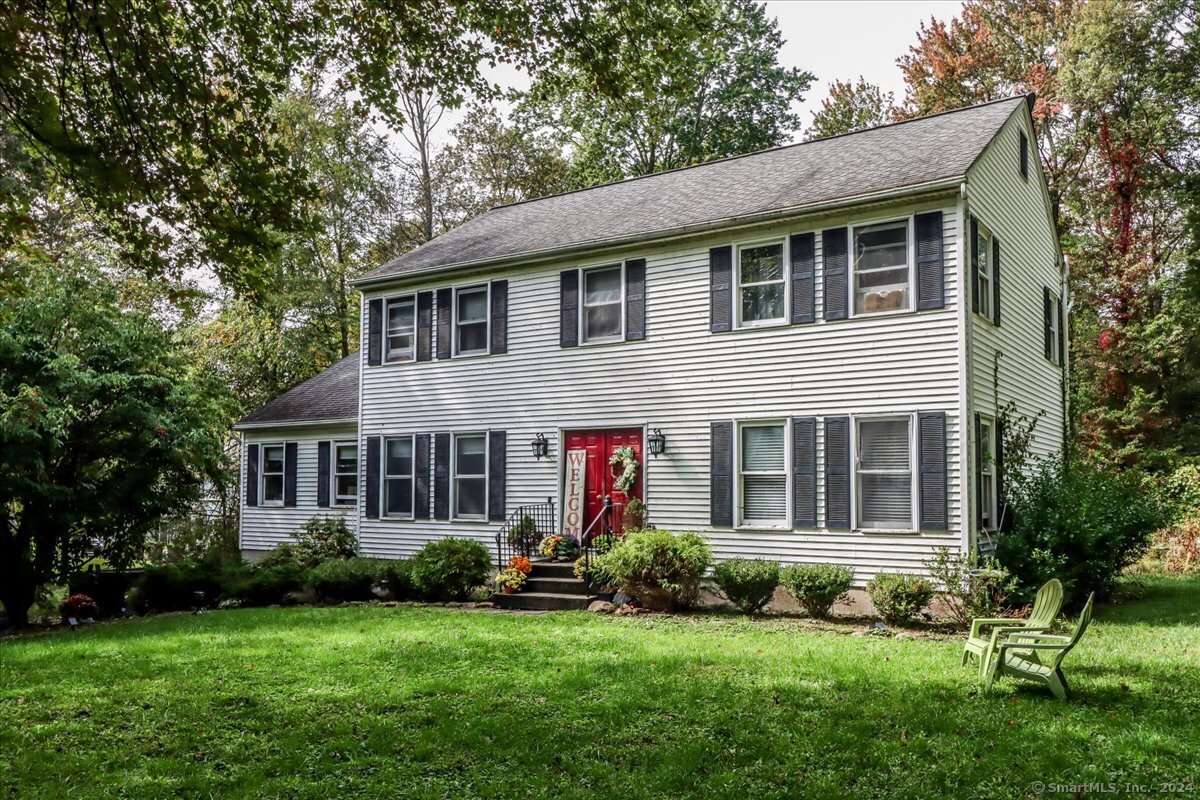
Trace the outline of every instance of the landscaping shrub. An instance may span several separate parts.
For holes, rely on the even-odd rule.
[[[358,558],[340,559],[326,560],[311,569],[305,574],[305,581],[314,591],[321,600],[334,602],[371,600],[375,597],[371,589],[380,580],[383,564],[379,559]]]
[[[525,555],[533,554],[538,546],[542,538],[532,517],[525,514],[518,523],[511,528],[508,534],[508,543],[519,553]]]
[[[266,552],[256,563],[257,567],[267,568],[287,564],[293,564],[303,569],[300,553],[295,544],[289,543],[283,543]]]
[[[696,533],[675,534],[664,530],[643,530],[626,535],[609,553],[599,557],[600,567],[611,576],[622,591],[636,598],[648,609],[666,610],[691,606],[695,602],[703,575],[712,562],[711,549],[705,540]]]
[[[291,534],[296,541],[293,547],[297,558],[303,568],[310,568],[332,559],[348,559],[357,556],[356,540],[342,516],[323,516],[309,519],[298,533]]]
[[[474,589],[486,583],[492,567],[489,552],[483,544],[474,540],[442,539],[427,544],[410,559],[410,572],[413,589],[421,597],[432,600],[466,600]]]
[[[379,564],[379,585],[390,593],[393,600],[401,601],[414,599],[416,595],[412,582],[411,573],[411,561],[404,559],[380,559]]]
[[[969,626],[973,619],[980,617],[995,617],[1003,608],[1015,585],[1015,581],[1005,568],[991,555],[981,559],[976,552],[966,556],[947,548],[939,548],[934,556],[925,563],[932,579],[943,587],[940,593],[947,612],[952,621],[961,626]]]
[[[83,594],[72,594],[61,602],[59,609],[64,620],[72,617],[80,620],[97,617],[99,611],[98,606],[90,596]]]
[[[227,581],[223,597],[237,600],[246,605],[271,605],[285,602],[287,594],[300,590],[303,586],[305,578],[303,570],[293,561],[285,561],[280,563],[263,565],[261,562],[252,568],[227,574]]]
[[[631,532],[642,529],[646,527],[647,509],[644,503],[641,499],[634,497],[626,504],[622,514],[622,530],[625,532]]]
[[[780,568],[778,562],[754,559],[733,558],[719,563],[714,570],[714,579],[717,585],[729,600],[743,612],[749,614],[758,612],[767,605],[780,581]]]
[[[922,609],[934,598],[935,586],[931,580],[914,575],[893,573],[879,573],[866,585],[867,592],[878,614],[889,624],[901,624],[916,620]]]
[[[1172,574],[1200,574],[1200,519],[1163,527],[1153,534],[1150,547],[1145,556],[1137,565],[1138,571]]]
[[[1016,483],[1011,502],[1014,513],[1013,529],[998,539],[996,556],[999,562],[1017,579],[1016,596],[1021,602],[1030,602],[1039,587],[1052,577],[1062,580],[1069,602],[1078,605],[1093,591],[1101,598],[1110,595],[1122,570],[1136,561],[1148,547],[1150,534],[1166,522],[1163,506],[1152,494],[1143,490],[1136,475],[1112,473],[1088,462],[1074,461],[1068,467],[1059,460],[1048,460]]]
[[[98,606],[98,616],[105,617],[119,615],[125,606],[125,595],[137,579],[139,572],[126,572],[110,569],[87,569],[71,575],[68,580],[68,594],[83,594],[93,598]]]
[[[780,580],[788,592],[804,609],[810,617],[819,619],[826,618],[835,603],[846,598],[853,579],[853,572],[849,567],[827,564],[798,564],[786,568],[781,572]]]
[[[219,601],[223,587],[232,572],[249,568],[244,565],[227,563],[216,559],[194,560],[187,559],[177,563],[146,568],[134,583],[134,591],[126,597],[130,608],[138,612],[187,610],[194,608],[198,604],[204,607],[213,607]],[[196,592],[204,592],[202,600],[196,597]]]
[[[586,560],[581,557],[574,562],[573,573],[577,579],[587,581],[593,588],[606,588],[615,583],[614,579],[603,567],[601,556],[611,551],[616,544],[616,537],[605,535],[594,538],[592,556]]]

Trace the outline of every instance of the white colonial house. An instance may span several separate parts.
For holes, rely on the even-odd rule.
[[[279,544],[314,514],[345,514],[366,556],[403,557],[438,537],[475,538],[494,548],[512,519],[553,506],[553,526],[573,528],[595,518],[604,499],[642,498],[656,527],[703,532],[718,556],[849,564],[860,583],[880,571],[919,571],[937,547],[966,551],[990,543],[1003,491],[997,415],[1006,404],[1037,422],[1032,447],[1039,455],[1058,451],[1064,439],[1064,270],[1026,97],[1016,98],[497,208],[362,276],[361,351],[239,422],[244,442],[241,547],[250,556]],[[629,491],[617,492],[609,459],[618,447],[631,447],[639,464]],[[563,517],[564,501],[583,502],[582,516]],[[583,475],[567,476],[568,457],[583,461]]]

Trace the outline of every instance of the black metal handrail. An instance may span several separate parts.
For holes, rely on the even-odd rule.
[[[613,503],[610,495],[606,495],[601,509],[582,535],[580,543],[581,552],[579,557],[583,559],[585,579],[588,584],[589,591],[599,587],[592,586],[591,562],[597,554],[596,541],[602,537],[614,537],[619,531],[619,522],[624,509],[624,504]],[[614,519],[618,520],[618,527],[614,527]]]
[[[497,569],[504,569],[510,558],[517,555],[531,557],[537,553],[538,546],[543,539],[556,531],[555,505],[551,497],[544,503],[527,504],[520,506],[512,513],[496,535]]]

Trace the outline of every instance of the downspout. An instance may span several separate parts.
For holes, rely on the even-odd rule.
[[[363,364],[363,357],[366,351],[363,340],[365,330],[368,337],[370,333],[369,324],[364,327],[366,300],[365,295],[360,289],[360,328],[359,343],[360,347],[357,358],[358,368],[358,396],[356,420],[356,450],[358,457],[357,501],[355,505],[355,522],[354,531],[358,553],[362,554],[361,526],[365,511],[365,472],[364,468],[366,456],[365,439],[363,435],[363,385],[365,381],[365,368]]]
[[[1065,252],[1062,256],[1062,266],[1060,272],[1060,296],[1063,300],[1063,310],[1062,317],[1059,321],[1063,355],[1060,371],[1061,398],[1063,417],[1063,454],[1064,460],[1070,456],[1070,443],[1072,439],[1072,432],[1069,384],[1071,351],[1070,346],[1070,328],[1068,324],[1074,304],[1074,298],[1069,286],[1069,260]]]
[[[973,384],[972,378],[970,301],[968,295],[971,290],[969,275],[969,234],[967,197],[969,193],[966,179],[961,183],[957,204],[957,250],[959,361],[959,425],[960,525],[963,555],[967,555],[975,549],[976,544],[972,524],[972,481],[975,476],[970,468],[974,444],[972,440],[973,424],[973,407],[970,388]]]
[[[246,460],[245,455],[246,451],[245,432],[238,430],[239,449],[238,458],[239,464],[237,472],[238,476],[238,485],[235,494],[238,498],[238,543],[239,557],[243,551],[243,539],[244,517],[246,504],[245,489],[247,477],[244,471],[246,467]]]

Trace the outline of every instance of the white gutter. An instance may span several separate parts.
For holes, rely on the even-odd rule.
[[[249,423],[239,423],[234,425],[232,429],[238,431],[281,428],[286,427],[298,427],[322,425],[349,424],[358,424],[358,418],[353,417],[349,418],[306,420],[291,420],[275,422]]]
[[[487,258],[352,280],[350,284],[362,290],[376,285],[397,282],[436,273],[445,273],[487,266],[498,267],[518,263],[528,263],[547,260],[580,251],[592,251],[648,242],[666,242],[720,229],[737,229],[776,221],[801,214],[812,214],[867,203],[957,189],[966,174],[929,182],[847,197],[825,202],[790,207],[783,209],[755,214],[731,217],[685,226],[661,229],[634,235],[591,240],[564,246],[531,251],[498,258]]]

